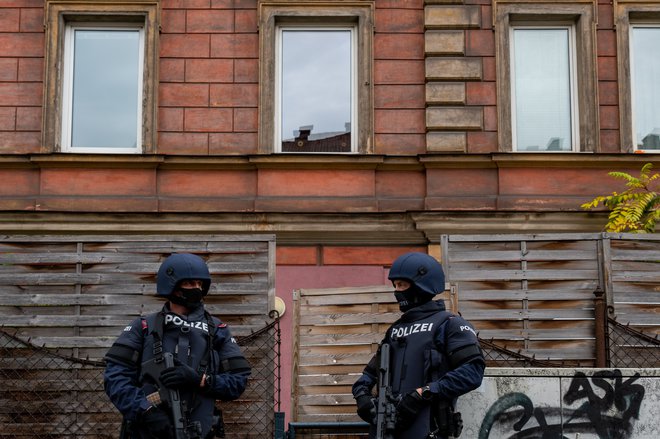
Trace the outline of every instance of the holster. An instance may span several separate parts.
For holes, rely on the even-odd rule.
[[[437,427],[434,433],[442,437],[449,437],[458,438],[462,432],[463,426],[462,416],[460,412],[455,412],[451,403],[441,400],[436,402],[432,408],[433,412],[433,417]]]
[[[136,437],[134,434],[134,422],[130,421],[125,418],[123,418],[120,431],[119,439],[132,439]]]
[[[219,438],[224,438],[226,437],[225,433],[225,429],[222,411],[218,408],[214,406],[214,413],[212,425],[210,431],[206,437],[206,439]]]

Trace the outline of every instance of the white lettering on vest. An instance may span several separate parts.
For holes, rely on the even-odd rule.
[[[409,335],[424,332],[428,332],[432,331],[433,323],[416,323],[406,326],[397,328],[393,328],[391,334],[391,338],[395,339],[397,338],[409,336]]]
[[[181,317],[174,315],[170,314],[166,314],[165,319],[165,324],[171,323],[177,326],[181,326],[188,327],[192,329],[199,329],[205,332],[208,332],[208,323],[200,321],[194,322],[185,321]]]
[[[476,332],[469,326],[462,325],[461,327],[460,325],[460,330],[463,331],[467,331],[471,332],[476,336],[477,336]]]
[[[126,332],[130,332],[132,328],[132,327],[133,326],[129,325],[125,327],[123,331]]]

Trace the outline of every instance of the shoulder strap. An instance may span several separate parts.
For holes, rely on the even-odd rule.
[[[208,333],[207,338],[207,345],[205,353],[200,362],[198,369],[198,373],[202,374],[206,372],[214,339],[217,331],[217,326],[214,324],[212,315],[205,310],[204,311],[204,315],[207,322]]]
[[[164,329],[164,313],[161,311],[156,314],[154,324],[151,333],[154,339],[153,346],[153,356],[157,363],[163,361],[163,350],[162,341]],[[143,333],[148,334],[148,325],[145,318],[143,321]]]

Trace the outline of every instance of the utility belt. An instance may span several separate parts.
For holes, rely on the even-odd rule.
[[[460,412],[455,412],[452,403],[442,400],[437,400],[431,405],[432,426],[436,428],[429,434],[428,439],[444,438],[449,437],[454,438],[458,438],[462,432],[463,426],[462,416]]]
[[[204,439],[222,438],[226,437],[222,411],[215,406],[213,416],[211,429]],[[121,427],[119,439],[140,439],[140,435],[138,432],[138,425],[135,421],[130,421],[124,418]]]

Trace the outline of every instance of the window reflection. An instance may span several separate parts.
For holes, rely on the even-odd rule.
[[[352,29],[299,29],[283,28],[281,34],[281,73],[280,118],[281,147],[283,152],[350,152],[352,148],[353,89],[352,84]]]
[[[75,29],[74,36],[71,117],[71,147],[137,148],[139,129],[140,45],[140,30],[105,30]]]
[[[660,150],[660,112],[657,105],[660,100],[660,27],[636,26],[632,30],[632,44],[631,65],[634,131],[637,149],[650,150]]]
[[[512,84],[514,100],[514,143],[517,151],[569,151],[573,149],[572,127],[570,33],[568,28],[515,28],[513,32],[512,45]]]

